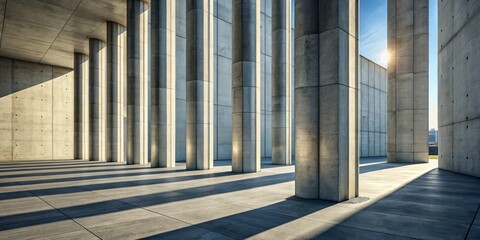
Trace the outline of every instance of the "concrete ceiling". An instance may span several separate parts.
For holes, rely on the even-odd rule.
[[[113,21],[125,25],[126,21],[126,0],[0,0],[0,56],[65,67],[73,68],[73,52],[88,54],[88,38],[96,38],[106,41],[106,21]]]

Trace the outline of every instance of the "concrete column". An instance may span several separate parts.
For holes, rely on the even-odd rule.
[[[106,91],[107,97],[106,146],[106,155],[107,161],[120,162],[125,162],[125,132],[126,110],[126,101],[125,103],[126,94],[126,31],[125,27],[113,22],[107,22],[107,72]]]
[[[106,52],[105,43],[97,39],[89,39],[89,161],[106,161],[106,153],[105,149],[106,137],[106,60]]]
[[[388,0],[388,46],[390,57],[388,64],[388,155],[388,162],[393,163],[399,162],[412,163],[428,162],[428,0]]]
[[[80,53],[75,53],[74,58],[74,94],[75,92],[74,101],[74,145],[74,159],[83,159],[85,160],[89,159],[89,124],[88,126],[89,118],[89,91],[88,86],[89,78],[88,71],[89,65],[88,56]]]
[[[149,152],[148,123],[149,110],[148,103],[149,90],[148,73],[148,18],[149,20],[148,4],[140,0],[127,0],[127,135],[126,158],[127,164],[147,164]]]
[[[260,150],[261,141],[260,132],[260,35],[260,1],[248,0],[232,0],[232,45],[233,47],[232,62],[232,168],[233,172],[259,172],[261,167]]]
[[[213,164],[213,100],[214,95],[213,90],[213,63],[214,59],[213,50],[214,45],[213,28],[214,19],[213,14],[213,0],[187,0],[187,35],[186,39],[187,53],[187,63],[186,108],[187,126],[186,155],[187,169],[195,170],[198,169],[213,169]]]
[[[291,164],[291,74],[291,0],[272,0],[272,163],[275,164],[287,165]]]
[[[151,85],[152,89],[151,96],[151,101],[152,107],[151,112],[152,116],[151,123],[151,167],[175,167],[175,111],[176,71],[176,61],[175,56],[176,51],[175,36],[176,23],[175,14],[175,1],[171,0],[164,1],[160,0],[151,0],[151,7],[152,18],[151,27]]]
[[[310,199],[320,199],[334,201],[341,201],[356,197],[358,193],[358,99],[358,79],[357,75],[358,57],[358,42],[357,38],[358,28],[358,0],[295,0],[295,7],[295,113],[295,150],[296,166],[295,193],[298,197]]]

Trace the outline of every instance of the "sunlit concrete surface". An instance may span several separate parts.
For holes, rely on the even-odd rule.
[[[163,169],[152,169],[146,165],[133,165],[80,161],[25,162],[0,165],[0,239],[42,238],[47,239],[114,239],[129,238],[192,239],[196,238],[213,239],[289,239],[307,238],[346,239],[404,239],[408,238],[431,239],[463,239],[468,235],[469,239],[477,239],[480,235],[480,216],[473,222],[480,203],[480,179],[457,174],[437,169],[437,160],[432,160],[427,164],[386,164],[386,158],[362,159],[360,170],[360,194],[363,198],[341,203],[298,199],[294,197],[294,166],[275,166],[264,160],[261,172],[248,174],[232,174],[230,161],[217,161],[214,170],[186,171],[184,164],[177,164],[177,168]]]

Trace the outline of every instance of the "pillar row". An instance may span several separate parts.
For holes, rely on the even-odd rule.
[[[356,197],[358,193],[358,110],[358,79],[357,75],[358,57],[358,42],[357,38],[358,14],[358,0],[295,0],[295,104],[294,108],[295,130],[295,193],[298,197],[310,199],[320,199],[334,201],[341,201]]]
[[[89,159],[89,86],[88,84],[89,80],[89,65],[88,56],[80,53],[74,53],[74,84],[75,88],[74,93],[75,93],[74,100],[74,140],[75,144],[74,149],[74,158],[86,160]]]
[[[148,131],[148,121],[149,113],[148,98],[149,94],[148,73],[148,28],[148,21],[149,17],[148,4],[140,0],[127,0],[127,109],[126,158],[127,164],[147,164],[149,152]]]
[[[106,155],[107,161],[120,162],[125,162],[125,154],[126,102],[126,30],[124,26],[113,22],[107,22],[107,76],[106,87],[107,111],[106,132]]]
[[[388,163],[417,163],[428,162],[428,0],[388,0],[388,46],[390,57],[388,64],[388,145]]]
[[[232,170],[235,172],[259,172],[261,167],[260,156],[261,151],[260,122],[260,49],[260,1],[246,0],[232,0],[232,44],[233,48],[232,61]]]
[[[287,165],[291,164],[291,74],[291,0],[272,0],[272,163],[275,164]]]
[[[186,89],[187,93],[186,97],[187,123],[186,157],[187,169],[209,169],[213,168],[213,102],[214,93],[213,92],[213,68],[214,48],[213,25],[214,21],[213,12],[213,0],[187,0],[187,35],[186,39],[187,53],[187,82]]]
[[[106,161],[106,153],[105,149],[106,137],[106,60],[106,52],[105,43],[98,39],[89,39],[89,161]]]
[[[176,28],[175,24],[176,18],[175,14],[176,10],[175,1],[171,0],[152,0],[151,3],[151,70],[151,102],[152,106],[151,111],[151,167],[175,167],[175,111],[176,69],[176,47],[175,43],[176,39]]]

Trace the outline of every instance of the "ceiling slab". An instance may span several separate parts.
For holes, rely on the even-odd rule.
[[[0,55],[23,60],[70,68],[73,68],[73,56],[75,52],[88,54],[88,38],[96,38],[106,41],[106,21],[112,21],[124,25],[126,21],[126,0],[0,0]]]

